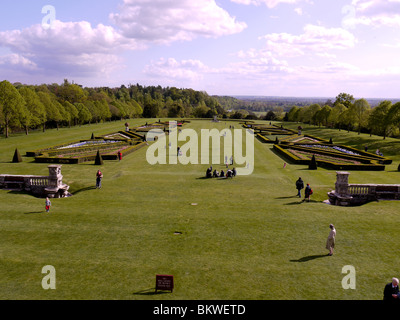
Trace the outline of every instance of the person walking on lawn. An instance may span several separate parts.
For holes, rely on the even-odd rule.
[[[45,209],[47,213],[48,213],[50,209],[51,203],[50,199],[47,197],[46,196],[45,205]]]
[[[303,203],[306,199],[307,201],[308,202],[310,201],[310,197],[313,193],[313,191],[308,183],[305,189],[305,198],[303,199]]]
[[[304,189],[304,183],[301,177],[299,177],[299,178],[296,182],[296,188],[298,191],[297,197],[298,196],[300,199],[301,197],[301,190]]]
[[[326,249],[330,251],[329,252],[328,255],[331,256],[333,255],[333,250],[335,246],[336,230],[333,224],[329,224],[331,225],[329,226],[331,230],[328,237],[326,244]]]

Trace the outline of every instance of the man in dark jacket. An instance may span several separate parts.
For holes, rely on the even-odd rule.
[[[301,197],[301,191],[304,187],[304,183],[301,177],[299,177],[299,178],[296,182],[296,188],[298,191],[297,197],[298,196],[300,199]]]
[[[397,278],[393,278],[391,283],[389,283],[385,286],[384,291],[384,296],[383,298],[385,301],[398,302],[400,301],[399,294],[399,281]]]

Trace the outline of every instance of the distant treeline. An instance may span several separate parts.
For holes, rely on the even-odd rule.
[[[322,104],[329,103],[330,99],[328,98],[307,98],[287,97],[283,97],[241,96],[229,97],[231,96],[215,96],[223,107],[227,110],[245,110],[249,112],[265,112],[272,111],[276,110],[289,111],[291,107],[296,106],[305,106],[310,105],[314,103]]]
[[[0,129],[7,138],[11,131],[25,130],[27,135],[31,129],[59,128],[61,126],[72,126],[116,120],[142,117],[147,118],[167,117],[172,118],[194,117],[201,118],[226,117],[230,116],[223,108],[217,99],[204,92],[191,89],[180,89],[173,87],[150,86],[146,87],[138,84],[113,88],[106,87],[90,88],[83,87],[65,80],[63,84],[24,85],[20,83],[11,84],[7,80],[0,82]]]
[[[235,115],[241,114],[242,118],[268,120],[296,122],[347,130],[378,135],[382,136],[384,139],[389,136],[394,137],[400,137],[400,99],[387,100],[383,99],[355,99],[353,95],[345,93],[340,93],[335,99],[323,98],[267,97],[216,97],[224,109],[232,110]]]
[[[223,108],[227,110],[246,110],[247,112],[264,113],[270,111],[275,111],[275,110],[287,112],[294,106],[301,107],[308,106],[313,104],[326,105],[332,106],[336,98],[322,97],[285,97],[263,96],[215,96],[218,100]],[[385,99],[369,98],[371,99],[366,99],[372,108],[376,106]],[[395,103],[400,101],[399,98],[391,101]]]
[[[353,131],[378,135],[382,136],[384,139],[389,136],[396,137],[400,136],[400,102],[384,100],[374,107],[371,107],[370,103],[365,99],[355,99],[352,95],[345,93],[341,93],[336,98],[333,104],[324,104],[326,105],[314,104],[303,107],[293,106],[289,112],[285,114],[284,121],[300,122],[309,124]]]
[[[210,96],[206,92],[171,87],[132,85],[115,88],[103,87],[89,88],[65,81],[61,84],[24,85],[3,80],[0,84],[0,130],[7,138],[11,132],[24,130],[27,135],[31,129],[59,128],[60,126],[69,127],[86,124],[134,118],[212,118],[216,116],[219,118],[291,121],[300,122],[371,133],[385,136],[398,136],[400,131],[400,101],[374,101],[363,99],[356,100],[352,95],[344,93],[339,94],[333,103],[332,99],[314,98],[249,97],[240,98],[225,96]]]

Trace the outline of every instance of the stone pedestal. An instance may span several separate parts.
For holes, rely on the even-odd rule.
[[[353,198],[350,194],[348,194],[349,187],[349,183],[348,182],[350,173],[346,172],[337,172],[337,179],[335,185],[335,190],[328,193],[329,198],[329,202],[334,205],[344,206],[348,206],[351,205]]]
[[[49,181],[48,185],[45,189],[46,195],[50,198],[55,198],[64,197],[68,195],[68,192],[69,186],[63,183],[62,180],[63,177],[61,173],[61,169],[62,165],[49,165],[48,167],[49,171],[49,175],[48,179]]]
[[[350,173],[346,172],[337,172],[337,180],[335,184],[335,193],[338,195],[342,195],[344,196],[348,194],[349,178]]]

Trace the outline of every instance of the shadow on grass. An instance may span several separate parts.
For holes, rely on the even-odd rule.
[[[88,186],[90,187],[85,187],[77,190],[75,191],[71,191],[70,190],[71,194],[75,195],[80,193],[83,192],[96,189],[96,187],[94,186]]]
[[[170,291],[155,291],[155,288],[150,288],[148,289],[143,290],[136,292],[134,292],[133,295],[146,295],[144,296],[158,295],[162,294],[171,293]]]
[[[37,211],[35,212],[29,212],[23,213],[27,215],[30,214],[40,214],[45,212],[43,211]]]
[[[36,196],[26,191],[22,190],[8,190],[8,193],[14,195],[21,195],[30,196],[36,198],[41,198],[38,196]],[[2,190],[6,190],[8,189],[4,189]]]
[[[233,177],[213,177],[211,178],[207,177],[199,177],[195,179],[200,180],[224,180],[233,179]]]
[[[277,200],[285,199],[298,198],[298,196],[296,195],[292,196],[280,197],[274,198]]]
[[[292,202],[284,204],[285,205],[299,205],[305,203],[305,204],[310,203],[320,203],[320,201],[316,201],[314,200],[306,201],[300,200],[298,201]]]
[[[290,262],[306,262],[317,259],[325,257],[328,257],[328,255],[312,255],[310,256],[306,256],[301,258],[297,260],[290,260]]]
[[[303,201],[301,200],[299,201],[297,201],[284,204],[285,205],[299,205],[303,203]]]
[[[29,195],[29,193],[25,191],[21,190],[12,190],[8,189],[8,191],[8,193],[13,194]],[[7,189],[3,189],[3,190],[7,190]]]

